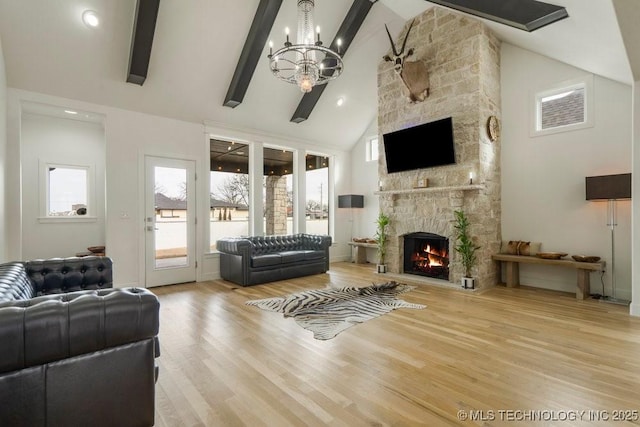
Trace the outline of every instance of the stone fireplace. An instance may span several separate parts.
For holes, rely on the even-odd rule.
[[[403,273],[419,275],[444,280],[449,280],[449,240],[447,237],[438,235],[433,233],[420,232],[408,234],[403,237],[404,244],[403,263]]]
[[[412,103],[407,99],[402,82],[389,62],[381,61],[378,68],[378,133],[382,142],[379,147],[380,211],[389,215],[387,258],[388,270],[393,273],[418,274],[459,284],[464,272],[458,255],[453,249],[455,245],[454,211],[463,210],[469,219],[475,243],[481,247],[477,254],[478,262],[472,272],[478,288],[493,286],[498,282],[498,270],[490,255],[499,250],[501,221],[500,182],[500,139],[492,143],[486,132],[487,119],[493,115],[500,117],[500,42],[486,26],[476,19],[436,6],[416,17],[405,47],[414,49],[414,55],[408,60],[425,60],[429,72],[430,94],[423,102]],[[441,119],[452,117],[456,164],[444,166],[387,174],[383,134]],[[416,248],[414,242],[408,242],[415,234],[437,236],[439,250],[446,249],[446,268],[425,263],[424,249]],[[429,147],[423,144],[411,155],[428,155]],[[410,20],[397,37],[396,42],[404,40]],[[428,187],[417,185],[428,180]]]

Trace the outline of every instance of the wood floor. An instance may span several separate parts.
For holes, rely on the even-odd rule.
[[[156,426],[443,426],[462,425],[505,426],[556,425],[615,426],[640,425],[640,318],[629,317],[627,307],[590,300],[577,301],[574,295],[537,289],[499,287],[475,292],[416,283],[417,289],[401,296],[405,301],[428,305],[425,310],[401,309],[346,330],[330,341],[314,340],[311,333],[280,314],[244,305],[245,301],[331,286],[362,286],[382,282],[385,276],[374,274],[374,266],[335,262],[329,273],[245,288],[219,281],[154,288],[161,301],[159,377],[156,389]]]

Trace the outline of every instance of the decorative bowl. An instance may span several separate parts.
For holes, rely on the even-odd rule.
[[[572,255],[572,257],[575,261],[580,262],[593,263],[598,262],[601,258],[602,257],[596,256],[592,256],[576,255]]]
[[[544,259],[560,259],[568,255],[567,253],[555,252],[540,252],[535,255],[538,257]]]
[[[93,253],[103,253],[105,250],[105,246],[90,246],[92,247],[88,247],[87,250]]]

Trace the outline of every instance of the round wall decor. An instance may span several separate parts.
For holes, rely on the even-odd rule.
[[[500,125],[497,117],[493,115],[492,115],[488,118],[486,126],[489,139],[493,142],[495,141],[499,138],[500,134]]]

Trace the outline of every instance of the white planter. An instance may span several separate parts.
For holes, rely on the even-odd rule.
[[[465,289],[475,289],[475,279],[471,277],[462,277],[461,280],[462,287]]]
[[[377,264],[377,273],[386,273],[387,271],[387,266],[384,264]]]

